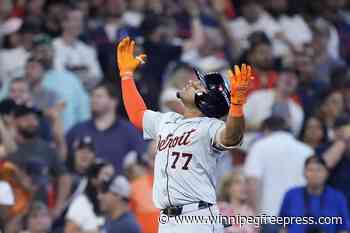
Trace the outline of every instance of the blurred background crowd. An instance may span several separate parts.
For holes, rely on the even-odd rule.
[[[254,67],[254,79],[244,111],[247,130],[242,148],[228,152],[218,162],[217,190],[222,214],[294,216],[342,216],[343,224],[303,226],[292,225],[283,231],[292,232],[349,232],[350,184],[350,0],[97,0],[0,0],[0,231],[8,233],[24,232],[29,233],[95,233],[99,232],[144,233],[156,233],[159,211],[152,202],[153,161],[157,142],[143,142],[142,135],[127,120],[122,102],[115,56],[115,46],[122,37],[129,36],[137,41],[137,51],[147,53],[148,61],[135,75],[137,85],[148,107],[153,110],[183,112],[183,107],[176,97],[176,93],[189,80],[194,79],[193,66],[205,72],[222,72],[226,77],[226,71],[235,64],[248,63]],[[241,232],[278,232],[278,225],[266,224],[258,228],[251,225],[226,227],[226,233]]]

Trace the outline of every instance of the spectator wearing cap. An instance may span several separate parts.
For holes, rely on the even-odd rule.
[[[64,203],[70,192],[71,183],[71,179],[67,172],[66,168],[63,162],[60,158],[57,152],[50,144],[39,138],[38,131],[39,124],[38,119],[38,111],[33,108],[21,105],[16,107],[14,114],[15,129],[17,133],[16,138],[18,149],[10,155],[10,159],[21,168],[27,171],[28,175],[32,178],[33,186],[37,188],[36,199],[46,202],[52,210],[53,217],[56,218],[60,215],[64,207]],[[51,200],[50,190],[53,184],[57,184],[54,189],[57,191],[57,200]]]
[[[49,125],[52,134],[53,140],[60,156],[65,160],[66,158],[66,148],[64,134],[64,128],[63,123],[60,116],[65,107],[65,103],[62,101],[60,99],[56,92],[50,89],[45,87],[42,82],[45,76],[45,72],[44,65],[40,60],[33,57],[30,57],[27,62],[25,74],[25,79],[29,86],[31,94],[31,105],[41,110],[45,113],[44,120],[46,120]]]
[[[128,233],[142,233],[136,219],[129,209],[129,203],[130,187],[128,182],[126,178],[122,176],[117,176],[104,183],[98,197],[100,202],[101,209],[106,217],[106,221],[103,227],[102,232],[107,233],[119,232]]]
[[[68,146],[68,151],[72,154],[74,141],[85,136],[90,136],[94,143],[96,151],[96,157],[112,163],[115,168],[117,173],[121,173],[124,160],[128,152],[135,151],[139,154],[142,154],[145,150],[145,143],[140,134],[132,125],[117,115],[118,96],[115,87],[108,83],[100,83],[92,92],[91,104],[93,117],[89,120],[76,125],[67,134],[66,139]]]
[[[92,165],[88,169],[84,183],[81,187],[82,191],[74,192],[72,201],[69,205],[68,210],[66,215],[66,219],[64,233],[99,233],[100,228],[104,222],[103,216],[102,218],[101,214],[100,205],[98,199],[98,189],[99,191],[103,182],[107,181],[113,177],[114,173],[113,168],[111,171],[111,165],[107,163],[103,162],[97,162]]]
[[[22,78],[16,78],[11,81],[9,89],[8,99],[9,99],[15,102],[15,105],[20,105],[33,106],[32,102],[32,98],[30,90],[29,85],[26,79]],[[47,141],[51,141],[52,139],[51,129],[48,121],[43,117],[45,116],[41,115],[37,117],[39,117],[40,128],[39,126],[39,133],[40,137]]]
[[[16,78],[11,81],[9,93],[9,98],[15,101],[16,104],[23,105],[37,109],[44,113],[39,116],[39,133],[41,138],[54,144],[58,151],[60,156],[65,160],[66,158],[66,147],[64,137],[64,130],[62,121],[60,117],[60,114],[63,110],[65,106],[63,102],[59,102],[58,96],[52,91],[46,88],[41,85],[42,73],[43,72],[41,63],[33,58],[29,58],[28,63],[26,66],[26,78]]]
[[[51,229],[52,219],[50,215],[49,209],[45,203],[38,201],[34,201],[36,202],[33,202],[26,216],[26,223],[25,230],[20,232],[21,233],[52,233]]]
[[[293,70],[286,70],[281,73],[276,87],[272,89],[265,89],[256,91],[249,95],[247,100],[247,104],[244,106],[247,128],[252,131],[259,129],[264,120],[271,116],[278,116],[283,118],[286,122],[291,131],[296,136],[298,136],[301,130],[304,118],[304,113],[302,107],[291,98],[295,91],[298,84],[298,80],[296,74]]]
[[[263,213],[272,216],[277,216],[282,200],[284,193],[289,189],[297,185],[302,185],[306,182],[303,176],[303,165],[306,159],[313,154],[313,150],[307,145],[297,140],[288,130],[286,123],[282,118],[274,116],[265,120],[263,126],[264,137],[253,144],[248,154],[244,167],[245,174],[247,175],[248,189],[248,199],[254,209],[256,207],[258,215]],[[262,189],[259,193],[258,189],[261,184]],[[288,174],[285,176],[280,174]]]
[[[73,145],[74,155],[70,158],[72,167],[71,172],[73,180],[73,190],[75,190],[79,185],[84,177],[86,176],[89,169],[95,162],[96,161],[95,148],[94,144],[91,137],[89,136],[85,136],[81,138],[76,140]]]
[[[63,31],[61,36],[53,41],[54,52],[54,68],[60,70],[68,70],[76,74],[87,89],[90,90],[102,79],[102,74],[100,66],[98,62],[95,49],[86,44],[78,39],[79,35],[81,34],[83,21],[83,13],[78,9],[68,8],[64,11],[64,15],[62,18],[62,25]]]
[[[350,210],[350,190],[349,186],[350,178],[349,179],[350,173],[349,174],[350,160],[349,146],[350,138],[350,117],[347,115],[340,115],[336,120],[334,126],[334,137],[333,141],[329,145],[324,148],[325,152],[321,155],[326,161],[329,168],[329,177],[328,181],[331,186],[344,193],[348,203],[348,207]],[[327,153],[328,150],[329,152],[333,146],[333,153]]]
[[[339,217],[342,219],[337,223],[322,224],[307,222],[304,224],[298,224],[294,223],[287,225],[285,230],[289,233],[326,232],[329,233],[344,233],[349,232],[349,213],[347,207],[347,202],[345,196],[340,192],[325,184],[329,173],[325,160],[319,156],[311,156],[305,161],[304,170],[304,175],[306,179],[306,185],[304,186],[292,188],[285,194],[279,215],[282,217],[312,217],[314,221],[321,221],[321,217]]]
[[[74,73],[64,70],[58,70],[53,66],[54,52],[51,39],[46,35],[42,35],[34,37],[34,46],[32,52],[33,59],[40,61],[45,71],[41,84],[44,88],[53,92],[58,96],[60,102],[64,102],[65,106],[61,114],[64,130],[65,133],[74,125],[89,118],[90,114],[89,96],[78,77]],[[58,85],[61,88],[57,88]]]

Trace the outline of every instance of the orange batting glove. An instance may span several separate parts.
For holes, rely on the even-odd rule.
[[[234,74],[231,69],[228,71],[228,75],[231,81],[231,106],[230,110],[229,115],[235,117],[239,117],[243,116],[243,105],[245,104],[251,80],[253,79],[252,74],[252,70],[250,65],[242,64],[240,70],[239,66],[235,65],[234,68]]]
[[[145,53],[135,57],[134,58],[135,42],[128,37],[126,37],[118,44],[117,51],[117,58],[118,66],[122,80],[128,78],[132,77],[132,76],[134,72],[140,65],[141,64],[145,63],[146,57]]]

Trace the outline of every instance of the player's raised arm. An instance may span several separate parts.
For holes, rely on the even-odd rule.
[[[121,81],[122,92],[123,102],[127,112],[129,119],[134,126],[142,130],[143,126],[143,117],[144,113],[147,108],[143,100],[136,87],[133,77],[135,71],[141,64],[145,62],[146,57],[145,53],[135,57],[134,54],[135,46],[135,42],[128,37],[126,37],[118,44],[117,51],[117,60],[120,73]]]
[[[245,104],[250,83],[253,78],[252,75],[251,67],[244,64],[240,68],[236,65],[234,68],[234,72],[229,71],[229,76],[231,83],[231,104],[229,113],[226,122],[224,129],[220,132],[219,137],[219,144],[225,147],[231,147],[236,145],[240,143],[243,137],[244,130],[245,128],[243,112],[243,105]]]

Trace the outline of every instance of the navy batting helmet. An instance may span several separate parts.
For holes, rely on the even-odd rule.
[[[224,116],[228,113],[230,106],[230,92],[224,79],[221,74],[216,72],[210,73],[202,73],[195,69],[196,76],[200,81],[207,91],[206,93],[202,92],[195,93],[195,104],[205,116],[210,117],[220,118]]]

